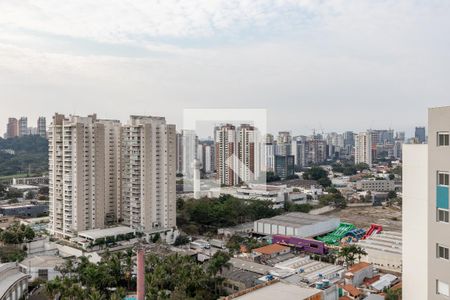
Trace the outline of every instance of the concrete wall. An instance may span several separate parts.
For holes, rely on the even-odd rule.
[[[398,253],[393,253],[385,251],[365,248],[365,251],[369,254],[360,260],[373,264],[377,267],[384,270],[388,270],[396,272],[402,272],[402,255]],[[403,298],[406,299],[408,298]]]
[[[403,231],[403,247],[402,251],[403,255],[403,286],[402,291],[404,299],[427,299],[427,231],[427,213],[428,209],[427,204],[428,192],[427,185],[428,145],[414,145],[404,144],[403,149],[403,219],[402,223]]]

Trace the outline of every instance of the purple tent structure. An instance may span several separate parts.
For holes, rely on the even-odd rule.
[[[328,249],[324,243],[316,240],[296,237],[291,236],[277,235],[272,235],[272,243],[282,244],[287,246],[294,247],[299,250],[307,252],[316,254],[323,255],[328,253]]]

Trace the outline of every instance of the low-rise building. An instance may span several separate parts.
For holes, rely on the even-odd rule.
[[[240,269],[233,267],[228,268],[230,269],[224,269],[220,275],[225,279],[222,285],[225,290],[230,294],[250,288],[258,284],[258,279],[260,276],[260,274]]]
[[[356,244],[363,248],[368,254],[361,259],[361,260],[372,264],[380,269],[396,272],[402,272],[402,235],[400,232],[386,231],[381,232],[381,233],[373,235],[367,239],[361,240]]]
[[[358,286],[359,286],[363,283],[365,278],[372,278],[374,274],[373,273],[373,265],[366,262],[360,262],[356,264],[355,264],[351,267],[348,270],[345,274],[345,283],[349,285]]]
[[[292,300],[323,300],[323,291],[317,289],[305,287],[301,287],[297,285],[281,282],[274,280],[237,293],[229,296],[224,299],[255,300],[271,300],[275,299]]]
[[[286,185],[277,185],[255,184],[249,184],[248,186],[242,187],[228,187],[214,188],[209,190],[208,195],[210,197],[218,197],[221,195],[230,195],[240,199],[269,201],[273,203],[273,208],[282,208],[286,200],[296,204],[303,204],[307,202],[307,196],[305,193],[298,191],[293,187],[289,187]]]
[[[290,248],[288,247],[277,244],[272,244],[270,245],[269,245],[254,249],[252,251],[255,255],[262,256],[262,257],[267,259],[275,257],[281,255],[286,254],[290,252]]]
[[[16,262],[10,263],[0,264],[0,300],[16,300],[23,299],[28,293],[28,275],[20,271],[20,267]]]
[[[246,223],[240,224],[232,227],[220,228],[218,230],[218,235],[222,235],[225,237],[230,237],[236,234],[244,234],[244,235],[252,233],[254,228],[254,222],[248,222]]]
[[[65,260],[58,256],[32,256],[34,257],[29,257],[22,261],[20,265],[22,272],[28,274],[30,277],[30,282],[38,279],[46,281],[54,279],[57,276],[61,276],[61,273],[56,268],[64,264]]]
[[[313,237],[325,234],[334,230],[340,225],[340,219],[335,217],[330,217],[319,215],[313,215],[304,213],[294,212],[277,216],[271,218],[261,219],[254,222],[254,232],[259,234],[268,235],[274,235],[274,234],[291,236],[302,237]]]
[[[125,226],[119,226],[102,229],[95,229],[83,231],[79,232],[77,237],[70,239],[75,243],[85,249],[94,245],[104,243],[110,242],[114,242],[120,240],[128,240],[134,237],[136,232],[133,228]]]
[[[356,182],[356,189],[359,190],[382,192],[395,191],[395,181],[391,180],[381,179],[371,179],[367,180],[361,180]]]
[[[284,270],[289,271],[294,274],[283,279],[284,280],[294,284],[302,283],[305,284],[313,284],[321,280],[327,280],[331,283],[335,283],[341,280],[345,271],[345,267],[324,262],[313,260],[308,256],[303,257],[295,257],[277,264],[273,267]]]
[[[49,177],[47,176],[40,176],[38,177],[27,177],[13,178],[12,180],[12,184],[15,185],[32,185],[36,186],[41,185],[48,185],[49,183]]]
[[[4,205],[0,206],[0,213],[1,215],[10,216],[33,217],[33,218],[48,214],[49,210],[49,206],[46,204],[7,204],[9,205]]]
[[[377,292],[381,292],[387,288],[391,287],[392,286],[396,283],[398,282],[398,277],[392,274],[386,274],[382,276],[381,276],[379,280],[369,286]]]
[[[348,297],[349,299],[356,300],[361,299],[362,295],[362,293],[359,289],[354,286],[350,284],[342,285],[343,295]]]

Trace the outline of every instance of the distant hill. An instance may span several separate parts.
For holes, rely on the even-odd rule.
[[[38,135],[28,135],[26,136],[7,139],[0,138],[0,176],[4,176],[20,174],[26,174],[30,171],[30,174],[42,174],[48,172],[48,140]]]

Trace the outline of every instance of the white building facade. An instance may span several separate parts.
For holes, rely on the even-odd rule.
[[[355,146],[355,164],[361,163],[365,163],[370,166],[372,166],[372,140],[371,133],[369,132],[362,132],[356,135]]]

